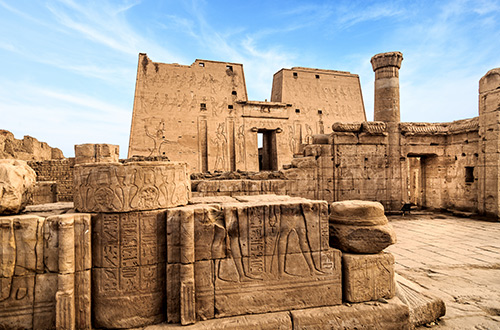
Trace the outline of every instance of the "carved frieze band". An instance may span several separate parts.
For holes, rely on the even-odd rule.
[[[75,208],[81,212],[126,212],[158,209],[187,204],[190,196],[190,181],[186,163],[172,162],[145,162],[109,163],[101,163],[76,165],[74,179],[75,183],[74,198]]]

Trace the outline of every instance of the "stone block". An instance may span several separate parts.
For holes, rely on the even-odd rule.
[[[0,159],[0,215],[17,214],[23,210],[32,198],[34,187],[36,180],[36,173],[25,161],[10,159]]]
[[[384,214],[384,208],[381,203],[364,201],[352,200],[332,203],[330,217],[330,245],[345,252],[364,253],[377,253],[382,251],[383,249],[396,242],[396,238],[394,230],[388,221]]]
[[[31,275],[20,276],[16,276],[8,278],[0,278],[0,284],[1,286],[0,291],[2,295],[0,302],[0,325],[6,329],[33,329],[33,323],[35,274],[29,274]]]
[[[408,330],[413,329],[409,320],[409,308],[396,298],[393,298],[386,304],[377,303],[375,302],[367,304],[355,304],[348,306],[344,305],[302,310],[295,310],[290,312],[293,322],[293,329],[321,330],[326,329],[368,329],[377,330],[381,329],[386,330]]]
[[[54,203],[57,202],[57,183],[54,181],[42,181],[38,182],[35,182],[33,191],[33,195],[32,200],[30,204],[34,205],[50,203]]]
[[[409,307],[410,313],[410,321],[415,328],[435,321],[446,314],[446,307],[442,299],[436,297],[427,290],[413,282],[395,273],[396,285],[396,294],[399,299]]]
[[[374,301],[383,298],[390,298],[394,297],[396,292],[395,288],[394,271],[394,259],[393,255],[389,253],[367,254],[353,254],[343,253],[342,258],[343,280],[343,296],[345,301],[353,303],[359,302]]]
[[[156,211],[149,211],[122,213],[100,213],[92,217],[92,261],[93,267],[131,267],[151,265],[155,265],[165,261],[165,242],[166,238],[165,221],[165,212],[161,210]]]
[[[91,318],[91,270],[90,270],[79,271],[75,272],[75,329],[92,329]]]
[[[213,330],[217,329],[232,330],[252,330],[256,329],[263,330],[292,330],[293,328],[289,312],[277,312],[275,313],[237,316],[228,318],[224,318],[199,322],[195,324],[186,326],[178,324],[172,325],[160,324],[146,327],[144,330],[162,330],[166,329],[171,330]]]
[[[154,265],[113,268],[92,268],[92,309],[94,317],[94,327],[111,328],[127,328],[142,327],[147,325],[159,323],[165,320],[165,309],[166,305],[165,294],[165,263]]]
[[[55,299],[58,286],[58,275],[54,273],[46,273],[42,274],[36,274],[35,290],[34,294],[33,329],[54,329],[56,324],[56,299]]]
[[[119,162],[119,145],[103,144],[83,144],[81,145],[75,145],[75,163],[78,164],[86,163],[107,162]]]
[[[238,259],[220,259],[215,266],[217,270],[215,281],[215,317],[220,317],[296,309],[330,305],[337,305],[342,303],[341,292],[340,251],[332,249],[327,251],[315,252],[308,257],[303,253],[291,253],[286,255],[264,256],[262,262],[257,258],[250,257]],[[249,271],[244,273],[240,269]]]
[[[125,212],[160,209],[187,204],[190,196],[190,181],[186,164],[170,162],[131,161],[126,163],[100,163],[75,165],[74,185],[75,183],[74,196],[75,209],[81,212]]]

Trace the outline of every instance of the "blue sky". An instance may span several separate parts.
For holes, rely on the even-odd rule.
[[[477,97],[478,81],[488,70],[500,66],[500,0],[386,1],[207,1],[152,1],[0,0],[0,128],[12,131],[17,138],[30,135],[61,149],[67,157],[74,155],[73,145],[85,143],[108,143],[120,145],[121,157],[126,157],[139,52],[145,52],[155,62],[190,64],[197,58],[243,63],[249,97],[253,100],[270,99],[272,74],[284,67],[298,66],[348,71],[359,74],[368,119],[373,120],[373,74],[369,59],[376,53],[396,50],[403,52],[404,59],[400,73],[402,121],[449,121],[477,116]]]

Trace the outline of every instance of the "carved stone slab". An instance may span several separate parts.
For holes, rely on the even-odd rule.
[[[391,253],[368,254],[353,254],[343,253],[342,257],[343,279],[343,284],[344,300],[353,303],[371,301],[383,298],[391,298],[395,296],[396,292],[394,276],[394,257]]]
[[[124,328],[137,327],[160,322],[164,320],[165,294],[165,220],[164,211],[146,211],[142,212],[116,213],[101,213],[94,216],[93,221],[92,245],[93,263],[92,276],[93,286],[92,297],[95,322],[94,326],[109,328]]]
[[[167,322],[192,323],[194,310],[198,321],[221,317],[340,304],[342,300],[341,293],[341,254],[339,250],[328,248],[328,206],[326,202],[289,198],[277,198],[269,200],[255,198],[248,202],[188,205],[167,210],[167,305]],[[190,292],[194,288],[194,301]]]
[[[186,163],[139,161],[138,162],[116,163],[99,163],[75,165],[75,173],[74,177],[75,185],[74,198],[75,208],[81,212],[124,212],[160,209],[187,204],[190,196],[190,181]]]

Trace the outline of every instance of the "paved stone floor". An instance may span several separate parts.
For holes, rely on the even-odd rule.
[[[396,272],[430,290],[437,296],[444,300],[447,308],[447,313],[432,329],[500,329],[500,222],[490,222],[466,218],[461,218],[439,213],[413,212],[408,216],[392,216],[388,218],[396,230],[398,242],[387,250],[396,256]]]

